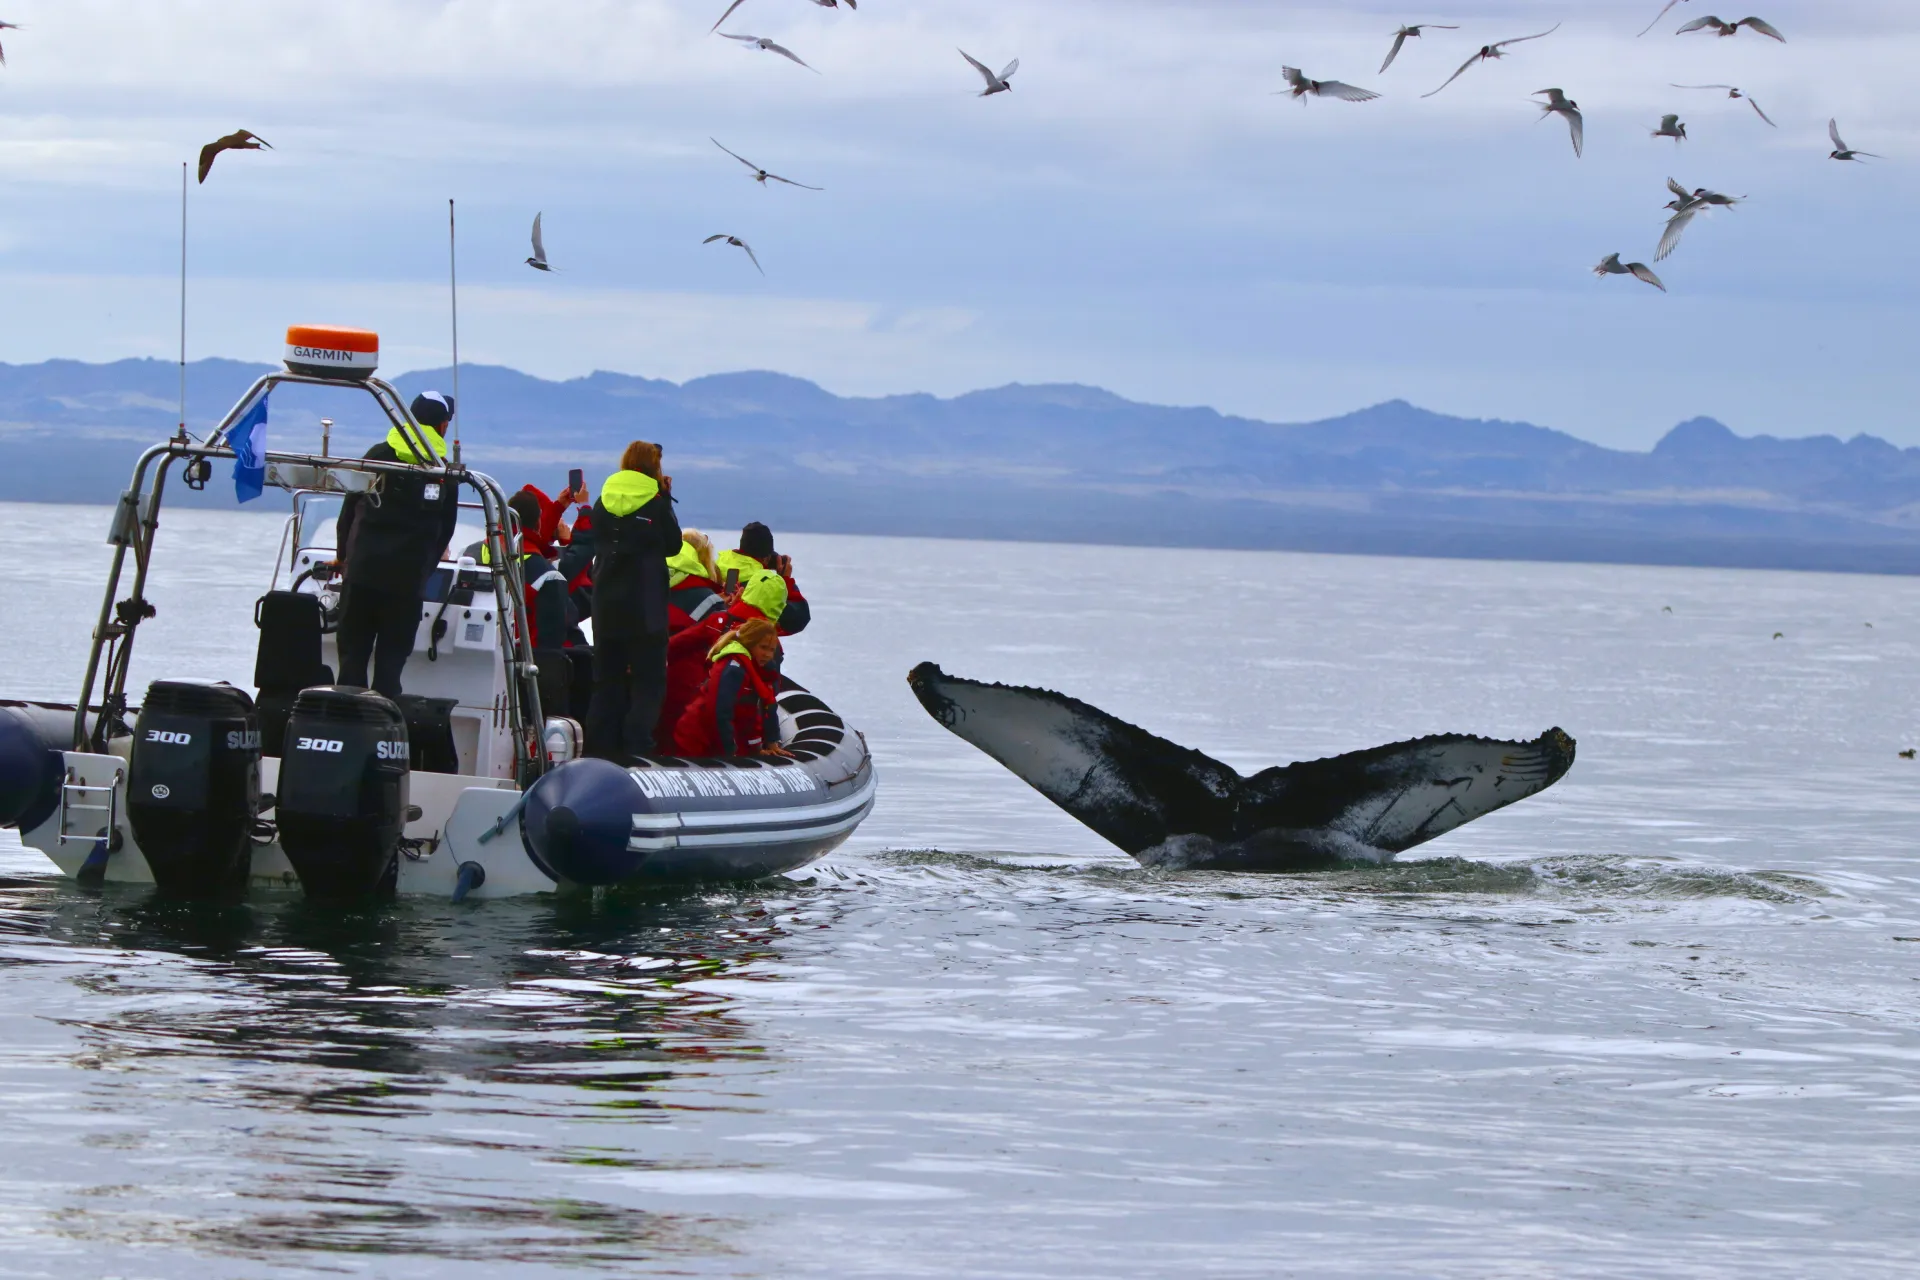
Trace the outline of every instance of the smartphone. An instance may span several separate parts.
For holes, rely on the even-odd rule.
[[[568,492],[575,495],[584,489],[584,479],[583,470],[579,468],[569,470],[569,485]]]
[[[725,580],[724,589],[727,594],[731,595],[739,589],[740,573],[739,569],[728,569]]]

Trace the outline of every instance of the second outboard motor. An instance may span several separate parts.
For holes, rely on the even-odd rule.
[[[252,834],[260,800],[260,731],[253,702],[245,692],[225,684],[195,681],[158,681],[150,685],[135,727],[126,786],[127,816],[135,838],[162,892],[181,897],[222,897],[245,889],[249,872]]]
[[[397,873],[397,850],[408,817],[410,758],[406,719],[397,704],[376,692],[341,686],[307,688],[296,698],[285,731],[275,811],[281,845],[310,899],[345,904],[392,891]]]

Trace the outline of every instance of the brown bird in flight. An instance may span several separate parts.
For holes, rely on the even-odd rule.
[[[198,181],[204,184],[219,153],[228,150],[243,150],[272,149],[271,145],[245,129],[239,129],[204,146],[199,154]]]

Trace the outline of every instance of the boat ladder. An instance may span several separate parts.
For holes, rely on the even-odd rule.
[[[112,844],[117,844],[118,830],[118,797],[125,771],[116,769],[112,782],[105,784],[93,784],[76,780],[76,772],[70,768],[61,789],[58,837],[60,843],[96,841],[104,837]],[[76,833],[71,829],[75,816],[89,813],[105,814],[104,830]],[[104,793],[105,804],[94,802]]]

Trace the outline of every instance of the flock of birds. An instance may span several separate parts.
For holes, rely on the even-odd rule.
[[[1653,258],[1663,262],[1678,246],[1685,230],[1701,212],[1732,207],[1744,200],[1702,187],[1688,190],[1670,176],[1666,186],[1675,198],[1664,206],[1670,213]],[[1281,69],[1289,88],[1279,91],[1297,100],[1315,96],[1350,102],[1377,100],[1381,94],[1340,80],[1314,80],[1290,65]],[[1705,31],[1723,39],[1746,30],[1784,44],[1787,38],[1768,21],[1752,15],[1731,22],[1710,14],[1684,23],[1675,30],[1676,36]],[[1557,115],[1566,121],[1576,159],[1584,155],[1584,118],[1577,104],[1559,87],[1537,90],[1532,96],[1547,99],[1539,105],[1543,118]],[[1441,85],[1420,97],[1429,99],[1447,88],[1478,64],[1506,58],[1510,47],[1551,36],[1561,24],[1545,31],[1483,45],[1462,63]],[[1666,293],[1666,285],[1645,262],[1623,262],[1618,252],[1607,255],[1593,270],[1597,276],[1629,275]],[[1402,26],[1396,31],[1379,73],[1391,67],[1409,39],[1421,38],[1426,30],[1459,30],[1457,25],[1425,23]],[[1745,101],[1766,125],[1778,127],[1755,100],[1738,87],[1725,84],[1673,85],[1673,89],[1723,91],[1729,100]],[[1841,136],[1836,118],[1830,118],[1827,131],[1833,146],[1828,158],[1838,161],[1857,161],[1877,155],[1848,146]],[[1687,128],[1678,113],[1667,113],[1650,133],[1654,138],[1671,138],[1677,144],[1687,138]],[[1681,0],[1669,0],[1639,36],[1646,36]]]
[[[1700,187],[1689,190],[1669,176],[1666,186],[1674,198],[1663,207],[1670,213],[1653,258],[1658,263],[1673,253],[1691,222],[1703,212],[1734,207],[1744,199]],[[1276,92],[1296,100],[1314,97],[1357,103],[1379,99],[1381,94],[1340,80],[1312,80],[1297,67],[1285,66],[1280,70],[1288,88]],[[1703,32],[1725,39],[1746,30],[1784,44],[1787,38],[1769,22],[1753,15],[1730,21],[1709,14],[1678,26],[1675,35]],[[1576,159],[1584,155],[1584,117],[1577,103],[1559,87],[1535,91],[1542,117],[1559,116],[1567,123]],[[1507,58],[1511,47],[1554,35],[1561,23],[1545,31],[1482,45],[1434,90],[1419,96],[1429,98],[1441,93],[1477,65]],[[718,30],[747,0],[732,0],[710,31],[752,50],[772,53],[820,74],[794,51],[766,37]],[[203,184],[221,152],[271,149],[271,145],[244,128],[205,144],[199,155],[198,179]],[[1624,262],[1618,252],[1607,255],[1593,270],[1597,276],[1627,275],[1667,292],[1660,278],[1645,262]],[[963,50],[957,51],[986,83],[981,98],[1012,91],[1011,79],[1021,65],[1017,57],[998,73]],[[1383,75],[1400,55],[1408,40],[1422,38],[1427,30],[1460,30],[1457,24],[1423,23],[1399,26],[1379,70]],[[715,147],[747,168],[763,189],[770,182],[812,191],[824,190],[768,171],[710,137]],[[1745,101],[1766,125],[1778,127],[1757,102],[1740,87],[1724,84],[1674,85],[1673,89],[1722,91],[1730,101]],[[1833,146],[1829,159],[1854,162],[1879,156],[1847,145],[1840,134],[1836,118],[1830,118],[1827,131]],[[553,272],[544,243],[541,213],[536,213],[532,227],[532,251],[525,264],[541,272]],[[719,243],[742,250],[764,277],[765,271],[750,244],[734,233],[722,232],[706,237],[702,244]],[[1650,136],[1686,141],[1688,128],[1677,113],[1667,113]],[[1669,0],[1639,36],[1645,36],[1677,5],[1691,0]],[[818,7],[857,9],[857,0],[809,0]],[[0,20],[0,31],[20,30],[20,25]],[[0,46],[0,67],[5,65],[5,48]]]

